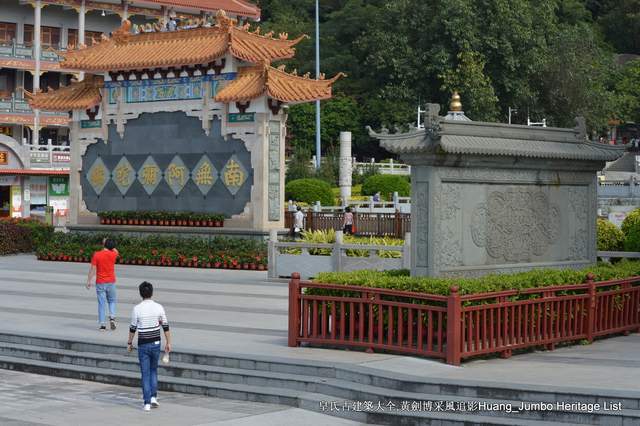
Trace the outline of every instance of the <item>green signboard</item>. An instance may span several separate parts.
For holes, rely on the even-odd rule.
[[[69,178],[65,176],[49,176],[49,196],[69,196]]]
[[[85,129],[90,128],[100,128],[102,125],[102,121],[103,120],[100,119],[96,120],[81,120],[81,128]]]
[[[254,122],[255,117],[255,113],[229,113],[228,116],[228,123],[233,123]]]

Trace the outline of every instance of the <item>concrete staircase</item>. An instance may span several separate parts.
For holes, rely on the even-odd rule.
[[[434,378],[418,381],[410,376],[357,366],[266,357],[256,358],[230,354],[173,352],[169,365],[161,365],[159,384],[161,390],[288,405],[367,423],[397,425],[547,425],[551,424],[610,425],[640,425],[640,392],[610,392],[564,388],[554,389],[549,387],[463,381],[452,382]],[[0,368],[128,386],[139,386],[139,370],[136,353],[128,354],[124,348],[106,344],[55,339],[44,337],[0,333]],[[606,404],[612,407],[621,402],[623,410],[588,412],[576,409],[560,410],[555,406],[558,401]],[[458,409],[461,402],[469,410],[469,404],[504,407],[513,406],[511,414],[503,410],[447,411],[447,403]],[[518,411],[521,401],[552,404],[552,409],[537,411]],[[345,401],[374,401],[371,407],[360,406],[344,405]],[[430,403],[432,411],[423,411]],[[383,401],[380,408],[377,401]]]

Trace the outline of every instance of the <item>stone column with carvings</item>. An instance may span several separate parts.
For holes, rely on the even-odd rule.
[[[352,178],[352,140],[352,136],[351,132],[345,131],[340,133],[340,146],[339,169],[339,176],[340,194],[342,199],[345,204],[351,196]]]

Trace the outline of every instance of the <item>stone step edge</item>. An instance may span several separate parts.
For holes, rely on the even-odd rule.
[[[334,370],[336,374],[331,375],[338,378],[338,372],[343,377],[355,374],[398,382],[404,382],[402,386],[411,385],[433,385],[447,388],[456,387],[466,387],[471,388],[481,393],[493,391],[519,392],[566,395],[576,395],[592,398],[625,399],[640,399],[640,391],[622,390],[604,390],[600,388],[587,388],[583,387],[542,385],[460,379],[452,379],[437,377],[419,377],[353,364],[312,360],[302,360],[294,358],[253,355],[213,351],[194,352],[190,351],[177,351],[176,354],[182,354],[192,357],[207,357],[239,361],[246,364],[242,368],[255,369],[258,364],[272,364],[286,366],[287,368],[294,367]],[[36,339],[48,341],[56,344],[65,343],[69,346],[74,344],[96,346],[112,351],[122,352],[121,346],[88,339],[80,341],[61,336],[46,336],[29,333],[23,333],[7,332],[0,330],[0,343],[5,342],[7,337],[22,339]],[[363,377],[368,382],[371,378]]]
[[[459,422],[461,426],[471,424],[475,425],[550,426],[584,426],[579,423],[558,422],[465,414],[458,414],[450,412],[388,412],[380,413],[348,411],[324,411],[320,409],[320,402],[331,401],[331,397],[323,394],[295,391],[278,388],[257,387],[250,385],[203,381],[194,379],[184,379],[165,376],[159,383],[159,390],[204,395],[226,399],[245,400],[291,406],[337,417],[346,418],[371,424],[396,424],[401,417],[403,424],[412,424],[416,421],[442,420],[448,422]],[[126,371],[97,368],[87,371],[78,366],[63,364],[64,368],[60,368],[61,364],[44,361],[23,362],[26,359],[0,356],[0,368],[31,373],[113,384],[131,387],[139,387],[139,374]],[[216,392],[209,393],[209,389]]]
[[[387,398],[399,401],[450,401],[459,402],[480,401],[490,404],[511,404],[517,407],[521,401],[509,399],[503,399],[422,393],[416,392],[412,393],[382,387],[363,384],[332,378],[324,379],[316,377],[304,378],[294,374],[268,372],[260,371],[182,363],[172,363],[168,366],[160,365],[161,369],[173,368],[242,376],[256,377],[264,379],[310,383],[331,388],[337,388],[337,392],[344,391],[352,392],[363,395],[362,400],[371,400]],[[83,353],[61,349],[43,348],[47,351],[27,345],[20,345],[13,344],[2,346],[8,348],[14,348],[25,351],[50,353],[75,358],[86,358],[98,361],[104,361],[135,365],[133,372],[137,370],[138,364],[136,357],[124,355],[107,355],[91,353]],[[624,409],[619,411],[600,411],[594,414],[598,416],[605,416],[634,418],[640,420],[640,411],[632,409]],[[560,410],[554,409],[548,411],[561,415],[592,415],[590,413],[574,410]],[[54,362],[58,364],[88,368],[94,367],[79,364]],[[40,362],[53,362],[30,358],[11,356],[16,358]],[[344,398],[331,392],[326,392],[322,394],[335,398]],[[111,370],[117,371],[132,372],[132,370],[112,367]],[[160,374],[162,378],[177,378],[179,376]],[[223,381],[219,383],[227,383],[240,384],[236,382]],[[251,386],[261,386],[256,384],[240,383]],[[276,387],[280,389],[292,390],[286,387]],[[484,416],[492,414],[478,414]]]

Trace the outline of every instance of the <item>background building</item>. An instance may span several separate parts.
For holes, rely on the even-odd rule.
[[[83,80],[84,73],[61,69],[59,52],[90,46],[104,35],[108,35],[120,26],[122,20],[127,19],[139,27],[151,25],[167,25],[172,21],[185,23],[192,19],[214,13],[221,9],[239,20],[259,20],[260,8],[242,0],[173,0],[169,1],[149,0],[140,1],[114,0],[91,1],[87,0],[3,0],[0,4],[0,216],[26,217],[44,215],[45,205],[54,206],[57,215],[65,217],[68,209],[68,181],[70,158],[70,140],[69,136],[70,114],[65,111],[39,111],[31,108],[25,99],[24,92],[45,92],[67,86],[74,80]]]

